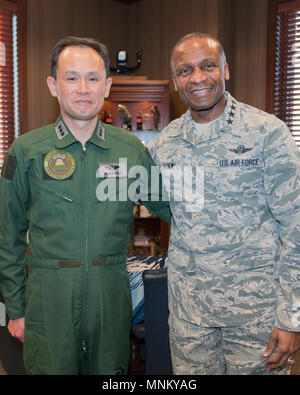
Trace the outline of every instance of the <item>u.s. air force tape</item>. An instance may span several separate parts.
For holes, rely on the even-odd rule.
[[[76,164],[74,159],[70,153],[64,151],[54,150],[47,154],[44,160],[43,164],[45,172],[52,178],[58,180],[64,180],[68,178],[73,174],[75,170]]]

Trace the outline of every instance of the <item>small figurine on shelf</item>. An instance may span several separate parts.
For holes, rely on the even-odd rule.
[[[122,127],[123,129],[132,130],[132,118],[130,113],[125,105],[119,104],[118,107],[118,111],[122,120]]]
[[[139,204],[135,204],[133,210],[133,214],[135,218],[139,218],[140,216],[140,206]]]
[[[153,113],[153,118],[154,130],[159,130],[158,127],[159,127],[160,119],[160,113],[158,109],[158,107],[159,106],[155,105],[151,108],[151,112]]]
[[[139,111],[136,118],[136,130],[138,131],[142,131],[143,121],[142,115],[141,111]]]
[[[110,112],[107,112],[105,113],[104,122],[108,124],[112,124],[112,116]]]

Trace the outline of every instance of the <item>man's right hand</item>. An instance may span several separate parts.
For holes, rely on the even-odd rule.
[[[24,343],[25,325],[25,319],[23,316],[22,318],[16,319],[14,320],[10,319],[8,325],[8,329],[10,333],[13,337],[15,337],[23,343]]]

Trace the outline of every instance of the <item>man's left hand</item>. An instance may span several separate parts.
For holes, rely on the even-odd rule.
[[[300,347],[300,332],[294,332],[283,330],[278,328],[274,328],[270,336],[270,340],[263,356],[267,358],[272,354],[275,349],[276,345],[278,345],[276,352],[272,357],[265,361],[265,364],[268,365],[267,370],[269,372],[274,369],[274,374],[278,374],[280,370],[284,368],[287,364],[289,358],[292,359],[294,354]]]

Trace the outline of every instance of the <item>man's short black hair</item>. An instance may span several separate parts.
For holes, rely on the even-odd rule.
[[[109,65],[109,58],[107,49],[105,45],[99,42],[92,38],[79,37],[73,36],[67,36],[59,41],[52,50],[50,72],[51,70],[51,75],[55,80],[57,76],[56,70],[57,72],[57,65],[59,56],[62,51],[66,48],[72,46],[88,47],[94,49],[99,55],[103,59],[106,71],[107,78],[109,75],[110,68]]]

